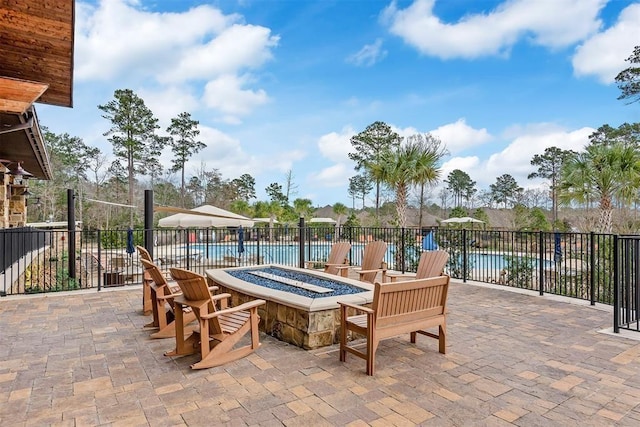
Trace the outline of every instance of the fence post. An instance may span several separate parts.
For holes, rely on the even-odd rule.
[[[405,231],[406,231],[404,227],[402,227],[401,232],[401,262],[402,266],[401,271],[404,275],[406,267],[405,250],[405,243],[406,235]]]
[[[145,248],[149,253],[153,259],[154,234],[153,227],[153,190],[145,190],[144,195],[144,244]],[[208,238],[207,241],[208,244]]]
[[[305,232],[304,234],[305,222],[304,217],[301,216],[299,219],[299,225],[298,223],[299,229],[299,268],[305,268],[305,255],[304,251],[305,243]]]
[[[101,289],[102,281],[102,267],[101,258],[102,260],[101,253],[101,231],[102,230],[98,229],[97,234],[97,257],[98,257],[97,261],[98,265],[98,291],[102,290]]]
[[[544,274],[544,243],[545,241],[543,231],[539,231],[539,259],[538,263],[539,277],[539,295],[542,296],[544,295],[544,285],[545,281]],[[555,271],[554,274],[558,274]]]
[[[595,275],[595,251],[596,253],[595,244],[595,234],[592,230],[590,233],[589,263],[590,265],[589,269],[590,291],[591,295],[590,296],[590,304],[594,306],[596,302]]]
[[[618,239],[618,235],[613,235],[614,244],[613,251],[614,265],[613,278],[614,286],[614,290],[613,301],[614,299],[613,322],[614,322],[613,329],[614,333],[619,333],[619,321],[620,311],[619,296],[620,288],[618,280],[619,276],[618,269],[619,271],[619,258]]]
[[[467,239],[467,229],[463,227],[462,240],[462,256],[463,254],[462,261],[463,264],[462,267],[463,283],[466,283],[467,277],[467,243],[466,245]]]
[[[67,189],[67,211],[68,219],[67,223],[68,227],[68,274],[69,278],[74,279],[76,278],[76,258],[75,254],[76,250],[75,231],[76,224],[75,223],[75,207],[74,200],[75,198],[73,189]]]

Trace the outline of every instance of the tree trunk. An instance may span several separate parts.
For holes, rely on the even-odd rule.
[[[406,225],[406,214],[407,202],[406,204],[407,196],[407,189],[406,185],[399,185],[396,190],[396,207],[398,219],[399,226],[404,228]]]
[[[600,212],[598,224],[598,230],[602,233],[611,233],[612,227],[612,208],[611,199],[607,196],[603,196],[600,201]]]
[[[379,211],[380,191],[380,182],[378,179],[376,182],[376,201],[375,212],[376,220],[380,219],[379,218]]]

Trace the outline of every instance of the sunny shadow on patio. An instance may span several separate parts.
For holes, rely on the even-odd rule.
[[[449,298],[448,344],[446,356],[437,352],[437,342],[420,337],[414,346],[406,335],[382,342],[378,350],[375,377],[366,376],[363,361],[351,356],[346,363],[339,362],[336,346],[309,352],[262,335],[262,347],[244,359],[220,367],[194,372],[188,367],[198,356],[171,359],[162,355],[174,345],[173,339],[152,340],[142,326],[149,320],[140,313],[141,288],[99,292],[81,292],[42,296],[0,298],[0,424],[20,425],[306,425],[582,425],[638,425],[640,421],[640,342],[597,332],[612,325],[610,310],[452,281]]]

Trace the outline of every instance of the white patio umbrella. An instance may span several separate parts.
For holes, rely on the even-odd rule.
[[[311,223],[319,223],[332,224],[336,224],[337,221],[331,218],[326,217],[320,217],[316,218],[311,218],[306,222]]]
[[[205,205],[192,209],[193,214],[186,213],[179,209],[175,209],[184,213],[178,213],[159,220],[159,226],[169,228],[199,228],[222,227],[253,227],[254,221],[241,215],[210,205]]]
[[[442,220],[441,223],[449,224],[456,223],[484,223],[484,221],[480,220],[470,217],[454,217],[444,220]]]

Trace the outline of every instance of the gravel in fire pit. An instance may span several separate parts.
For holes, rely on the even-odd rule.
[[[339,282],[321,278],[309,274],[301,273],[274,267],[262,267],[260,268],[254,268],[238,270],[225,270],[227,273],[236,278],[250,283],[281,291],[288,292],[310,298],[316,298],[331,297],[365,292],[365,289]],[[289,285],[273,280],[253,275],[248,272],[257,271],[276,275],[282,277],[311,284],[325,288],[333,289],[333,292],[322,293],[322,294]]]

